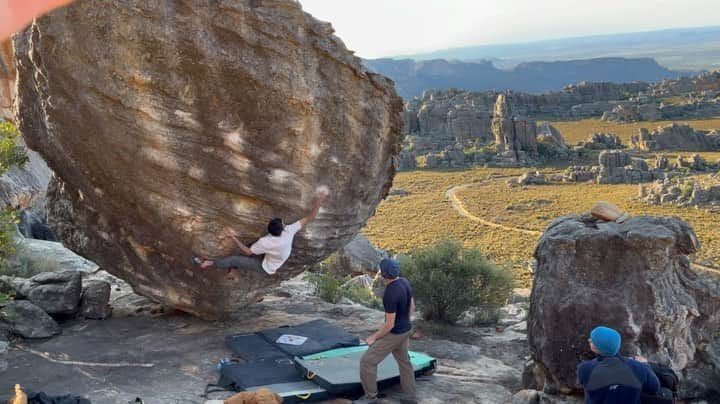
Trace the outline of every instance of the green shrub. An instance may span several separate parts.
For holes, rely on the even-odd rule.
[[[682,184],[681,189],[681,193],[683,197],[687,199],[691,198],[692,194],[694,190],[694,185],[695,185],[693,181],[689,181]]]
[[[28,159],[25,148],[17,145],[17,141],[20,137],[20,133],[15,126],[8,122],[0,122],[0,174],[5,172],[15,165],[22,167]]]
[[[0,274],[2,274],[7,265],[7,258],[15,252],[16,248],[16,243],[14,238],[18,221],[16,213],[13,209],[6,208],[0,211]]]
[[[337,254],[333,254],[325,260],[313,266],[308,275],[308,279],[315,289],[315,294],[323,300],[333,304],[337,303],[344,297],[356,303],[372,308],[378,309],[382,307],[381,303],[374,295],[370,289],[362,287],[356,284],[345,285],[352,278],[348,275],[343,275],[342,263]]]
[[[513,284],[511,275],[485,258],[478,249],[464,248],[457,241],[444,240],[431,247],[415,249],[409,255],[400,257],[403,276],[407,277],[412,285],[416,301],[425,319],[453,323],[458,321],[467,311],[475,312],[492,313],[505,304],[512,290]]]
[[[323,300],[335,304],[343,297],[342,286],[343,281],[333,274],[326,272],[309,273],[308,279],[315,289],[315,294]]]
[[[1,305],[14,300],[14,294],[12,293],[6,293],[0,292],[0,305]]]
[[[0,122],[0,176],[15,165],[21,166],[28,160],[25,148],[16,145],[20,135],[15,126],[8,122]],[[13,253],[15,249],[14,237],[18,220],[16,212],[9,207],[0,207],[0,242],[0,268],[4,268],[7,257]]]
[[[343,287],[342,292],[343,297],[345,297],[354,302],[370,308],[378,310],[382,310],[383,306],[381,300],[376,297],[371,289],[359,286],[360,285],[351,285],[349,286]]]

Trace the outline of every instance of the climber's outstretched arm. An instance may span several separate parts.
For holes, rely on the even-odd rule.
[[[224,231],[224,235],[232,239],[238,247],[243,254],[247,256],[251,256],[254,255],[253,251],[243,243],[240,241],[238,239],[235,232],[231,229],[227,227]]]
[[[322,191],[317,194],[315,203],[310,214],[304,217],[299,221],[302,227],[304,227],[315,219],[323,203],[327,196],[327,192]]]

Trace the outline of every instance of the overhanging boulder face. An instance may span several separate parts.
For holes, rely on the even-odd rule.
[[[533,286],[528,326],[529,341],[540,384],[550,391],[571,392],[580,388],[576,384],[576,367],[589,351],[587,340],[590,332],[597,324],[616,328],[623,336],[621,352],[625,356],[644,355],[652,361],[672,366],[683,378],[681,398],[720,399],[720,341],[717,336],[720,329],[720,289],[718,279],[708,279],[691,268],[687,255],[696,252],[700,245],[693,230],[688,223],[676,217],[638,216],[621,223],[597,221],[589,215],[569,215],[557,219],[550,224],[538,245],[535,254],[538,263]]]
[[[402,103],[388,78],[367,72],[334,34],[331,26],[303,12],[298,2],[287,0],[258,0],[201,2],[85,0],[42,17],[14,40],[19,73],[18,124],[30,147],[40,152],[57,175],[47,192],[50,224],[65,244],[131,284],[137,292],[176,308],[210,318],[222,316],[259,299],[263,291],[296,274],[351,240],[389,190],[395,171],[392,157],[400,151]],[[317,220],[297,235],[291,258],[275,277],[236,271],[232,277],[220,270],[201,270],[191,265],[192,253],[218,257],[235,251],[231,242],[219,237],[223,226],[233,227],[247,244],[265,233],[268,220],[279,216],[289,223],[308,213],[319,186],[327,186],[331,193]]]

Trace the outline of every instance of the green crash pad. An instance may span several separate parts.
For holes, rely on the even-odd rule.
[[[340,348],[305,356],[301,358],[295,357],[295,363],[302,371],[306,378],[315,382],[332,394],[341,394],[361,388],[359,373],[359,368],[361,357],[367,351],[368,345],[354,347]],[[393,356],[389,355],[378,366],[377,381],[383,387],[399,381],[399,368]],[[426,354],[410,351],[410,357],[416,376],[433,371],[436,365],[436,360]]]

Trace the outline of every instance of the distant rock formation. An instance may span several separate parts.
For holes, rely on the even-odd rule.
[[[601,184],[632,184],[652,181],[658,179],[669,178],[680,174],[672,171],[666,171],[666,169],[674,169],[675,167],[666,166],[666,168],[661,168],[657,167],[651,169],[647,162],[641,158],[632,158],[630,154],[621,150],[606,150],[599,153],[598,160],[599,165],[590,167],[582,166],[574,166],[568,167],[562,175],[563,182],[583,182],[593,180]]]
[[[605,111],[600,119],[604,121],[621,122],[627,122],[648,121],[659,120],[663,118],[663,113],[659,105],[652,102],[648,103],[640,103],[628,105],[623,103],[615,106],[611,111]]]
[[[536,137],[537,143],[541,143],[553,147],[567,148],[564,138],[559,130],[551,124],[547,122],[543,122],[537,125],[537,135]]]
[[[522,92],[537,93],[559,90],[571,83],[576,83],[585,81],[592,82],[632,83],[637,81],[650,82],[657,81],[667,77],[678,77],[678,73],[669,70],[657,64],[655,60],[648,58],[596,58],[592,59],[547,62],[523,62],[511,70],[502,70],[497,68],[489,61],[474,62],[452,61],[440,59],[417,61],[410,59],[395,60],[391,59],[364,60],[365,65],[371,69],[389,77],[396,83],[399,95],[407,99],[421,95],[425,90],[459,87],[474,91],[502,90],[509,89]],[[647,88],[649,84],[641,84]]]
[[[601,184],[636,183],[652,181],[655,177],[653,172],[651,172],[646,161],[639,158],[632,158],[627,152],[614,150],[612,151],[604,151],[600,153],[599,158],[600,170],[596,181]]]
[[[502,160],[507,165],[521,165],[526,164],[533,160],[537,155],[537,130],[535,121],[522,119],[513,115],[506,98],[504,94],[499,94],[493,111],[492,130],[495,140],[495,144]]]
[[[648,89],[648,85],[643,83],[620,84],[583,82],[575,85],[570,85],[559,91],[542,94],[530,94],[518,92],[499,92],[495,91],[473,92],[456,89],[434,90],[425,91],[422,97],[417,97],[406,101],[403,116],[405,133],[415,137],[428,138],[440,148],[452,143],[465,143],[468,139],[492,139],[490,128],[493,116],[493,111],[498,95],[504,94],[510,109],[517,115],[532,118],[536,116],[552,116],[558,118],[580,118],[601,115],[615,106],[618,100],[626,99]]]
[[[12,105],[15,88],[15,72],[13,50],[11,40],[8,39],[4,41],[0,41],[0,121],[5,120],[9,120],[13,118]]]
[[[621,353],[628,356],[643,355],[651,361],[667,364],[682,375],[680,398],[713,400],[720,397],[720,343],[716,334],[720,328],[720,291],[715,284],[691,269],[688,257],[701,247],[695,233],[688,223],[678,218],[647,216],[633,217],[622,223],[598,221],[589,215],[565,215],[551,222],[538,244],[535,253],[537,263],[531,297],[528,325],[528,335],[538,383],[546,391],[568,393],[579,390],[576,377],[576,366],[589,352],[588,335],[596,325],[605,325],[620,331],[623,340]]]
[[[297,274],[354,238],[390,188],[395,171],[393,158],[400,150],[402,101],[387,78],[368,72],[335,35],[331,26],[303,12],[299,3],[294,0],[213,2],[124,2],[89,0],[76,3],[42,17],[17,37],[19,126],[29,145],[43,156],[58,176],[48,190],[50,225],[64,244],[130,283],[136,292],[175,308],[209,318],[221,317],[257,300],[269,288]],[[223,227],[233,227],[247,244],[264,234],[268,220],[277,216],[290,222],[307,213],[319,185],[328,185],[331,194],[318,219],[296,236],[292,256],[276,277],[240,271],[229,280],[224,271],[202,271],[189,261],[193,253],[212,257],[233,253],[231,242],[218,238]]]
[[[599,150],[610,149],[608,150],[616,149],[620,149],[624,148],[621,139],[616,134],[610,133],[606,133],[598,132],[600,133],[595,133],[589,136],[587,140],[582,144],[586,148],[596,150],[601,149]]]
[[[403,150],[398,154],[397,159],[397,169],[403,171],[408,170],[412,170],[416,169],[417,165],[416,158],[413,152]]]
[[[631,137],[631,147],[644,151],[670,150],[691,151],[707,151],[720,150],[720,136],[717,132],[695,131],[690,125],[674,123],[663,127],[660,127],[651,133],[647,128],[641,128],[638,134]]]
[[[691,178],[686,178],[675,181],[665,180],[659,180],[653,183],[640,186],[638,197],[650,205],[671,204],[681,206],[720,206],[720,176],[718,176],[708,183],[702,183]]]
[[[720,92],[720,70],[708,72],[692,76],[682,76],[676,79],[664,79],[656,83],[652,83],[651,92],[656,95],[673,96],[681,95],[694,92],[707,91]]]

